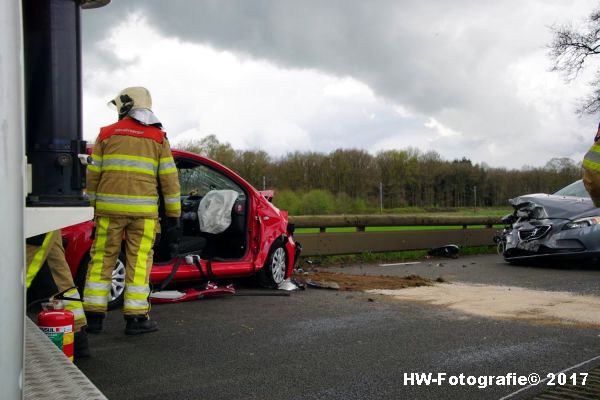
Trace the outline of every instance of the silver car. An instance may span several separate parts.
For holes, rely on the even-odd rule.
[[[514,209],[513,213],[503,217],[503,222],[507,224],[501,235],[497,236],[498,250],[506,261],[513,263],[543,259],[595,259],[600,257],[600,208],[595,207],[584,187],[583,182],[579,180],[552,194],[532,194],[520,196],[509,200]]]

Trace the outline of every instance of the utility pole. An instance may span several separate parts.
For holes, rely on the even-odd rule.
[[[383,213],[383,187],[382,182],[379,183],[380,201],[380,213]]]
[[[474,186],[474,213],[478,212],[477,211],[477,186]]]
[[[267,177],[263,176],[263,190],[266,190],[266,178]]]

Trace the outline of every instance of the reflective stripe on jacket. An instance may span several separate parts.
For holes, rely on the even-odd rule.
[[[160,129],[150,126],[145,126],[130,118],[125,118],[114,124],[102,128],[94,146],[91,165],[87,167],[87,193],[97,216],[128,216],[154,218],[158,217],[158,204],[159,194],[157,188],[159,182],[164,200],[167,217],[178,217],[180,213],[180,190],[177,169],[173,159],[168,141]]]
[[[589,150],[584,157],[582,165],[583,167],[583,182],[585,187],[596,206],[600,208],[600,145],[597,141]]]

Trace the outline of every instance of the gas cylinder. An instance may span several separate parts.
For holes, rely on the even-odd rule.
[[[38,315],[38,326],[55,345],[61,350],[69,360],[73,361],[74,347],[74,316],[73,312],[64,309],[63,301],[53,301],[55,302],[42,304],[43,309]]]

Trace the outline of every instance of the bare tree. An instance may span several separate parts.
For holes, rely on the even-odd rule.
[[[550,50],[549,54],[554,63],[552,70],[562,73],[568,81],[574,80],[590,61],[590,57],[600,54],[600,9],[595,9],[588,17],[585,24],[578,28],[568,25],[555,26],[551,27],[554,37],[553,42],[548,46]],[[592,93],[583,99],[583,104],[579,107],[578,112],[582,113],[593,114],[600,111],[600,70],[596,70],[596,77],[590,84],[593,89]]]

